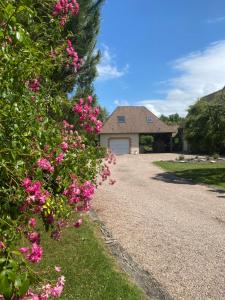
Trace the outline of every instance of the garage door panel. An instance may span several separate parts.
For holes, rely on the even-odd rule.
[[[127,154],[131,153],[130,152],[130,144],[129,139],[123,138],[125,139],[110,139],[109,145],[112,152],[118,155]]]

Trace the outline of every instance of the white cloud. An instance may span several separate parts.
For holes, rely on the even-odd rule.
[[[114,100],[114,104],[117,106],[129,106],[130,105],[128,101],[126,100]]]
[[[206,22],[210,24],[215,23],[217,23],[225,21],[225,16],[221,16],[223,17],[211,18],[213,19],[208,19]]]
[[[127,72],[129,68],[129,66],[128,64],[124,67],[120,69],[118,67],[115,62],[114,57],[111,53],[108,47],[104,45],[104,49],[102,53],[102,57],[100,62],[98,66],[97,65],[98,76],[97,80],[102,81],[110,80],[124,76]]]
[[[224,87],[225,83],[225,40],[211,44],[208,48],[201,51],[187,55],[187,56],[174,61],[171,65],[173,69],[181,74],[167,81],[162,88],[162,93],[166,95],[161,99],[151,99],[138,102],[138,105],[144,105],[156,112],[158,114],[166,114],[166,115],[178,112],[180,114],[184,116],[188,107],[195,102],[198,98],[216,91]]]

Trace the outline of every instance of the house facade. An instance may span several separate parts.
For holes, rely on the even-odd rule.
[[[102,131],[100,135],[100,144],[105,147],[112,150],[116,154],[136,154],[140,153],[140,135],[152,135],[154,138],[154,152],[170,152],[172,149],[172,137],[175,132],[174,128],[167,125],[163,122],[156,116],[144,106],[118,106],[115,110],[107,120],[104,125]]]

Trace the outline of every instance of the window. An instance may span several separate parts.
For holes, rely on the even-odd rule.
[[[125,116],[117,116],[118,123],[125,123]]]
[[[147,123],[153,123],[152,117],[150,116],[148,116],[147,119]]]

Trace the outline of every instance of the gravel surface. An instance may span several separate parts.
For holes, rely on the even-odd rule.
[[[173,159],[179,155],[171,154],[152,154],[148,155],[127,155],[118,157],[117,165],[113,167],[113,176],[118,182],[113,186],[105,184],[98,189],[94,202],[94,208],[99,216],[122,246],[140,266],[150,273],[153,277],[173,299],[225,299],[225,193],[202,185],[196,185],[176,179],[152,164],[153,161]]]

